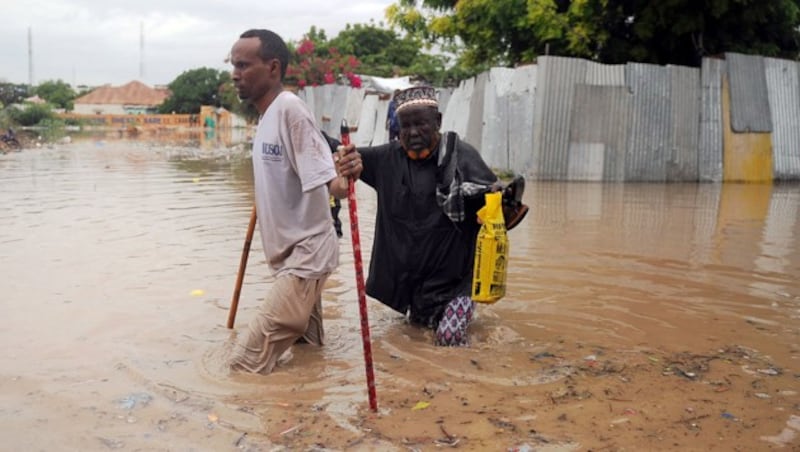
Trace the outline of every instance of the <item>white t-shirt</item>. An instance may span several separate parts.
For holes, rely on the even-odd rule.
[[[289,273],[300,277],[315,279],[333,271],[338,264],[338,242],[333,225],[329,204],[329,192],[326,184],[336,176],[330,148],[314,123],[313,116],[301,99],[289,92],[283,92],[276,97],[259,122],[253,144],[252,156],[254,173],[256,206],[260,234],[267,262],[276,274]]]

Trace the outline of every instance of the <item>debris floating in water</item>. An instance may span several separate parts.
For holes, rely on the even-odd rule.
[[[423,401],[419,401],[412,409],[413,410],[421,410],[429,407],[430,406],[430,402]]]

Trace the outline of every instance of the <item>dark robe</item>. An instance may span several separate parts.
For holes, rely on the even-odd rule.
[[[361,180],[375,189],[377,194],[377,208],[374,240],[366,289],[368,295],[403,314],[409,313],[412,322],[433,327],[437,324],[447,303],[457,296],[470,295],[475,245],[479,227],[476,215],[477,210],[484,205],[484,195],[497,181],[497,177],[483,161],[476,149],[451,134],[446,141],[454,143],[450,148],[453,154],[441,159],[439,149],[427,160],[410,160],[397,141],[375,147],[359,148],[364,165]],[[463,221],[454,220],[444,212],[443,201],[448,196],[454,175],[456,179],[472,187],[462,192]],[[483,190],[474,190],[475,185],[482,186]]]

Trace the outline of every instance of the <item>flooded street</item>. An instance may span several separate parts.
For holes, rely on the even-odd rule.
[[[435,450],[454,447],[463,450],[797,450],[800,446],[800,185],[529,183],[524,197],[532,212],[509,236],[510,256],[507,296],[494,305],[479,305],[470,348],[434,348],[430,332],[406,325],[400,315],[369,299],[369,313],[379,412],[369,412],[351,243],[347,231],[341,241],[341,264],[324,291],[326,347],[296,346],[271,376],[229,374],[222,366],[226,345],[251,318],[271,282],[256,231],[233,332],[225,326],[252,204],[252,172],[246,149],[205,139],[192,143],[108,136],[76,138],[69,143],[0,155],[0,345],[0,429],[4,450],[391,450]],[[375,201],[372,190],[360,183],[358,211],[366,270],[374,223]],[[349,232],[347,207],[340,214]]]

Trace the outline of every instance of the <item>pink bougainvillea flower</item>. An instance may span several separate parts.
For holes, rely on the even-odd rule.
[[[297,53],[301,55],[306,55],[311,54],[314,50],[314,44],[311,40],[307,39],[305,39],[297,49]]]

